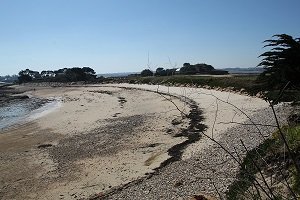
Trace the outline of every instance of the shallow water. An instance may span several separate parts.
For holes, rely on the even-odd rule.
[[[35,98],[29,98],[31,99],[20,100],[16,100],[9,103],[0,107],[0,130],[3,130],[11,126],[26,120],[27,119],[28,119],[32,120],[42,116],[46,112],[56,106],[57,106],[57,101],[53,100],[47,100]]]

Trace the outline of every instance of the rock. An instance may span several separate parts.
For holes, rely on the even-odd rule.
[[[167,132],[167,133],[171,133],[172,131],[172,129],[168,129]]]
[[[54,146],[51,144],[41,144],[40,146],[39,144],[37,148],[46,148]]]
[[[29,96],[25,95],[21,95],[16,97],[19,97],[19,99],[29,99]]]
[[[206,195],[202,194],[198,194],[200,195],[194,195],[192,199],[193,200],[216,200],[216,198]]]
[[[171,123],[173,124],[171,125],[177,125],[182,123],[182,120],[180,119],[173,119]]]
[[[181,180],[177,181],[174,185],[174,187],[178,187],[182,185],[183,185],[183,181]]]

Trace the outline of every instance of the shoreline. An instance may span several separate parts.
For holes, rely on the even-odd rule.
[[[248,120],[236,110],[226,102],[235,104],[251,116],[258,110],[266,108],[266,104],[258,98],[207,89],[172,87],[149,85],[115,84],[90,85],[58,87],[38,87],[34,85],[30,87],[38,89],[33,91],[27,91],[26,94],[45,98],[62,95],[61,103],[65,106],[35,120],[40,131],[46,130],[54,134],[56,138],[49,139],[40,144],[42,149],[38,151],[34,150],[37,158],[46,164],[46,172],[54,176],[60,167],[59,163],[66,161],[57,156],[63,152],[69,152],[67,157],[75,168],[74,174],[67,171],[63,177],[54,179],[50,186],[50,190],[43,194],[40,188],[37,197],[54,198],[53,194],[61,194],[64,200],[75,196],[79,198],[107,198],[144,182],[144,180],[149,180],[163,172],[171,166],[194,159],[202,152],[213,146],[212,142],[200,136],[204,128],[203,122],[207,127],[205,134],[213,134],[216,140],[220,142],[227,130],[238,126],[233,122],[242,123]],[[109,133],[112,128],[106,128],[112,122],[118,124],[117,132],[121,131],[124,123],[133,122],[134,129],[128,129],[128,133],[139,133],[124,137],[125,135],[116,135],[117,138],[109,138],[105,131]],[[110,155],[101,150],[105,145],[101,146],[101,141],[116,141],[116,148],[112,148],[107,152],[115,152]],[[178,125],[176,121],[183,114],[177,110],[175,104],[180,110],[184,110],[186,116]],[[103,174],[110,174],[113,179],[110,185],[102,183],[100,179],[107,180],[109,176]],[[78,141],[83,141],[80,145],[83,151],[80,155],[75,152]],[[103,152],[103,156],[93,158],[88,156],[98,152]],[[89,150],[88,144],[99,151]],[[132,160],[132,165],[121,160]],[[114,168],[104,168],[107,166],[123,166]],[[99,133],[103,139],[97,140]],[[96,112],[99,108],[103,109],[100,113]],[[130,178],[130,173],[134,174],[134,178]],[[131,159],[134,157],[139,158],[135,161]],[[170,141],[163,145],[162,141]],[[136,121],[137,119],[143,121],[143,123]],[[145,117],[139,117],[139,113]],[[68,165],[62,164],[63,168]],[[73,175],[68,178],[67,174]],[[136,123],[141,125],[136,127]],[[67,119],[66,116],[72,117]]]
[[[160,110],[161,113],[163,110],[167,108],[167,110],[163,111],[168,113],[167,115],[163,113],[160,114],[161,117],[166,117],[169,116],[167,121],[161,121],[159,123],[162,123],[166,125],[162,125],[162,128],[159,129],[164,132],[162,136],[157,133],[153,132],[153,127],[151,128],[151,126],[145,129],[143,124],[141,127],[134,131],[135,132],[143,131],[144,133],[142,134],[146,136],[146,138],[139,136],[136,138],[136,136],[133,137],[135,141],[143,142],[137,146],[138,148],[134,154],[131,153],[127,155],[142,156],[142,160],[144,160],[145,164],[142,163],[140,164],[146,165],[143,167],[148,170],[144,172],[142,168],[137,170],[141,170],[142,174],[134,172],[135,177],[134,179],[129,178],[129,182],[139,179],[155,172],[156,169],[162,167],[160,166],[162,163],[165,165],[169,162],[170,163],[174,155],[177,154],[178,149],[181,149],[181,146],[187,145],[186,141],[191,142],[190,139],[185,139],[185,136],[178,134],[180,130],[186,126],[189,127],[188,123],[187,126],[185,120],[182,121],[180,124],[175,125],[170,122],[180,116],[180,112],[173,108],[173,105],[164,98],[152,91],[141,91],[142,90],[130,91],[121,88],[112,88],[112,87],[102,88],[99,90],[99,88],[95,87],[86,87],[84,90],[79,88],[73,89],[73,88],[60,88],[61,91],[70,91],[63,94],[71,94],[76,96],[77,93],[82,93],[82,90],[84,91],[83,94],[88,95],[88,96],[82,98],[86,101],[90,101],[90,97],[94,95],[101,97],[100,100],[103,96],[105,98],[117,99],[119,102],[116,102],[116,108],[112,108],[116,114],[112,115],[114,113],[108,112],[112,116],[107,119],[110,120],[118,120],[120,118],[121,121],[123,118],[119,115],[128,115],[126,114],[128,112],[129,116],[136,112],[144,112],[143,110],[146,109],[147,112],[153,113],[153,114]],[[54,111],[46,114],[37,114],[42,116],[33,117],[33,121],[28,122],[31,123],[34,122],[33,125],[27,125],[25,124],[23,127],[30,127],[33,126],[32,129],[34,129],[36,133],[28,132],[28,136],[26,136],[27,134],[26,132],[24,136],[20,135],[21,138],[25,136],[27,138],[29,135],[32,135],[30,137],[37,137],[35,135],[40,135],[39,137],[44,137],[43,134],[37,133],[41,131],[41,133],[44,132],[43,130],[48,130],[53,133],[53,137],[51,136],[52,134],[48,135],[50,138],[45,140],[44,142],[36,144],[34,148],[29,146],[30,149],[26,151],[32,152],[35,155],[34,157],[39,159],[29,165],[36,165],[35,163],[37,161],[38,163],[42,162],[42,165],[45,171],[45,172],[52,174],[55,173],[57,170],[56,168],[60,166],[54,163],[66,162],[62,160],[61,161],[56,159],[59,154],[53,154],[54,152],[51,152],[56,149],[60,151],[59,149],[66,148],[64,146],[70,144],[75,144],[73,142],[73,137],[78,138],[79,140],[76,139],[74,141],[81,141],[80,137],[82,137],[83,141],[85,141],[84,138],[92,134],[94,134],[93,131],[99,132],[91,127],[85,133],[80,133],[81,129],[73,133],[72,133],[70,128],[68,128],[68,123],[63,123],[65,125],[62,127],[60,125],[60,119],[57,118],[59,114],[58,113],[63,113],[74,107],[76,105],[79,105],[79,107],[76,107],[77,109],[84,111],[84,112],[90,112],[85,107],[89,104],[82,103],[81,100],[76,100],[77,99],[70,96],[70,97],[68,95],[62,98],[62,103],[64,106],[60,107],[60,109],[54,109]],[[142,96],[137,94],[145,94],[145,100],[152,96],[156,98],[150,101],[155,101],[151,103],[154,105],[149,107],[142,107],[146,105],[149,106],[146,102],[143,102],[143,100],[139,100],[140,103],[143,103],[139,106],[136,103],[132,104],[132,108],[127,108],[131,103],[129,102],[138,100],[136,98],[130,100],[131,97],[126,94],[125,96],[124,95],[126,93],[135,96],[138,95],[140,97]],[[42,190],[39,189],[40,192],[37,194],[39,197],[45,196],[47,199],[48,197],[51,198],[55,193],[68,192],[64,194],[64,197],[67,197],[67,194],[71,188],[68,189],[64,188],[65,186],[61,187],[62,185],[59,184],[59,187],[54,187],[54,190],[52,190],[52,193],[47,192],[45,195],[40,193]],[[49,90],[44,88],[37,88],[33,91],[28,91],[25,93],[29,95],[38,96],[42,95],[43,98],[49,97],[50,95],[54,95],[48,92]],[[85,161],[83,160],[78,163],[77,160],[77,156],[74,157],[75,161],[70,161],[80,168],[75,170],[82,170],[80,166],[84,163],[99,163],[99,161],[89,159]],[[89,197],[91,195],[95,194],[93,187],[89,188],[90,193],[85,191],[86,195],[80,197]],[[95,168],[91,165],[92,167],[85,168],[86,173],[91,173],[86,170],[93,170],[91,171],[92,174],[95,173],[95,170],[99,168],[99,166]],[[73,183],[68,186],[72,187],[72,185],[76,188],[76,185],[80,184],[81,181],[77,183],[77,181],[71,177],[70,177]],[[16,129],[21,128],[19,131],[23,130],[22,126],[17,127],[15,130],[17,132],[13,133],[13,135],[18,134],[18,130]],[[55,125],[57,123],[56,130],[49,127],[48,124]],[[176,104],[179,104],[179,99],[173,96],[172,101],[178,102]],[[156,102],[162,101],[163,104],[160,105],[159,108]],[[127,92],[120,96],[121,93],[118,94],[120,91],[127,91]],[[62,136],[60,132],[65,129],[66,131]],[[124,110],[118,114],[117,110],[114,109]],[[100,118],[101,123],[104,122],[103,120],[106,119],[106,117],[102,119]],[[56,94],[61,93],[57,91],[57,89],[54,88]],[[169,134],[168,131],[170,128],[173,127],[172,130]],[[75,152],[76,149],[73,150],[67,150],[72,153],[74,151]],[[163,141],[167,143],[163,145],[161,142]],[[120,154],[122,158],[126,154]],[[103,158],[110,159],[109,157],[104,156]],[[118,185],[114,185],[119,183],[113,183],[113,187]],[[104,160],[102,162],[111,162],[109,160],[106,161]],[[89,180],[88,178],[87,181],[92,183],[93,181]],[[75,192],[79,198],[80,194]],[[159,119],[156,120],[157,122],[153,123],[159,125],[157,123]],[[103,124],[103,128],[108,125]],[[182,104],[183,107],[187,106],[185,104]],[[145,130],[149,129],[148,132],[144,132]],[[167,107],[163,108],[162,105],[167,106]],[[178,113],[174,116],[172,113]],[[147,124],[150,119],[147,119]],[[121,138],[126,141],[126,138]],[[130,170],[130,165],[127,164]],[[94,100],[99,101],[98,98]],[[57,119],[55,119],[53,117],[56,116]],[[173,138],[171,140],[166,138]],[[0,149],[0,156],[1,156],[1,149]],[[3,139],[5,136],[0,137]],[[155,142],[156,139],[159,143]],[[53,88],[50,88],[50,90],[53,90]],[[147,103],[151,99],[147,100]],[[102,134],[100,130],[99,134]],[[1,142],[5,142],[5,139]],[[91,141],[89,138],[87,141]],[[146,154],[143,154],[143,150]],[[74,158],[70,157],[71,160]],[[85,128],[87,125],[84,125]],[[175,134],[177,137],[174,137]],[[62,141],[65,141],[63,144]],[[156,143],[159,144],[156,146]],[[64,175],[65,178],[68,178]],[[52,183],[55,185],[55,182]],[[106,190],[111,188],[104,189]],[[109,100],[107,99],[107,103]],[[124,111],[126,112],[122,114]],[[151,137],[156,136],[154,138]],[[115,141],[119,141],[119,139]],[[178,146],[175,145],[180,144]],[[126,159],[126,155],[124,159]],[[147,155],[149,158],[147,159]],[[177,149],[176,151],[173,150]],[[154,152],[151,151],[155,150]],[[113,156],[118,155],[116,154]],[[142,109],[141,111],[139,109]],[[130,120],[130,122],[133,122]],[[189,120],[187,121],[189,123]],[[155,133],[155,135],[152,134]],[[9,138],[9,136],[6,137]],[[146,139],[148,137],[149,139]],[[154,141],[151,142],[154,139]],[[4,147],[2,149],[2,152]],[[115,172],[111,171],[112,172],[115,173]],[[44,172],[41,173],[44,174]],[[69,172],[66,172],[68,174]],[[138,175],[138,177],[135,176]],[[65,183],[61,182],[63,184]],[[89,195],[86,196],[89,193]]]
[[[48,98],[45,100],[49,101],[40,107],[31,111],[31,113],[29,113],[27,120],[29,122],[35,120],[53,112],[57,109],[58,109],[62,106],[61,99],[59,98]]]
[[[3,112],[1,117],[5,120],[1,126],[0,127],[0,131],[4,131],[13,128],[31,121],[38,117],[42,116],[42,112],[44,112],[48,109],[51,109],[51,105],[55,104],[56,100],[52,99],[48,99],[32,97],[28,97],[27,95],[23,95],[29,98],[22,98],[20,99],[18,98],[5,103],[4,105],[1,105],[0,110],[4,111]]]

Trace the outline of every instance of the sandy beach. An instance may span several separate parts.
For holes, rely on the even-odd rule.
[[[57,99],[57,104],[46,112],[32,114],[23,124],[1,132],[0,136],[1,176],[0,196],[4,199],[69,199],[86,198],[91,195],[103,192],[113,187],[118,186],[137,179],[150,173],[164,161],[169,158],[168,151],[171,147],[186,140],[184,137],[172,137],[188,126],[188,120],[182,118],[181,113],[168,101],[158,94],[139,90],[130,90],[112,87],[41,87],[29,88],[25,86],[28,91],[24,94],[37,97]],[[169,98],[187,113],[190,109],[182,102],[174,97]],[[180,122],[176,125],[171,124],[174,119]]]
[[[242,123],[248,119],[246,115],[251,116],[259,110],[263,109],[268,108],[268,103],[262,99],[245,95],[230,92],[213,90],[201,88],[183,87],[172,87],[157,85],[137,85],[123,84],[119,84],[114,86],[129,88],[135,88],[144,89],[152,91],[157,91],[166,93],[175,94],[180,96],[189,98],[195,101],[204,112],[204,124],[208,127],[205,132],[207,134],[211,136],[218,141],[226,130],[235,126],[239,123]],[[195,154],[213,143],[211,140],[203,139],[189,146],[185,151],[183,155],[183,159],[190,158],[194,154]],[[240,112],[243,111],[244,113]]]
[[[95,196],[100,197],[108,193],[113,192],[130,182],[147,177],[165,161],[170,158],[169,149],[189,139],[180,134],[190,126],[190,121],[186,116],[191,112],[190,99],[202,110],[204,119],[202,123],[207,126],[205,133],[218,141],[224,138],[224,134],[233,128],[248,120],[246,115],[251,116],[268,107],[267,103],[261,99],[233,93],[199,88],[175,87],[148,85],[111,84],[107,85],[94,85],[59,87],[16,86],[20,89],[27,90],[24,94],[36,97],[56,99],[56,104],[40,114],[35,114],[24,123],[1,132],[0,137],[0,186],[0,198],[5,199],[80,199]],[[188,146],[182,151],[181,162],[185,162],[191,159],[200,159],[199,155],[214,145],[212,141],[203,137]],[[163,95],[156,93],[156,91],[164,93]],[[247,135],[251,138],[255,136]]]

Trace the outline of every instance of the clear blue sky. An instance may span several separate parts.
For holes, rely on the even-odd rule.
[[[176,65],[180,68],[184,62],[210,64],[217,68],[234,67],[254,67],[259,63],[258,55],[263,52],[262,41],[270,38],[273,34],[282,33],[290,34],[294,37],[300,37],[299,12],[300,4],[299,0],[192,0],[0,0],[0,75],[15,74],[21,70],[28,68],[39,71],[47,69],[52,70],[65,67],[79,67],[88,66],[93,68],[97,73],[139,71],[147,67],[149,51],[151,68],[163,67],[167,68]],[[172,64],[168,64],[170,59]]]

